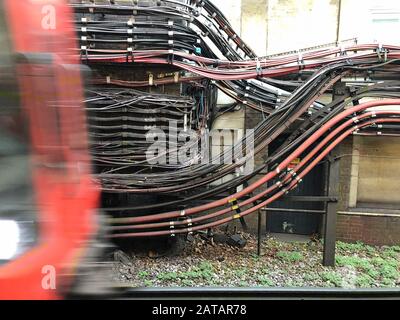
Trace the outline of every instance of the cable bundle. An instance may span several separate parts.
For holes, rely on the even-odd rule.
[[[398,81],[400,46],[375,44],[351,44],[340,47],[336,44],[267,57],[258,57],[235,32],[224,15],[209,1],[142,0],[138,1],[89,1],[70,4],[76,12],[76,23],[80,44],[79,53],[83,62],[95,70],[92,89],[88,92],[87,100],[93,159],[97,169],[97,177],[102,183],[105,194],[134,195],[134,205],[109,206],[105,209],[114,215],[112,230],[116,238],[173,235],[206,229],[224,224],[252,213],[294,189],[302,180],[329,152],[349,135],[381,133],[395,135],[398,128],[399,112],[390,110],[370,111],[369,107],[399,105],[399,85]],[[145,135],[150,128],[166,129],[171,121],[176,121],[179,130],[192,129],[197,133],[193,144],[201,145],[207,130],[218,116],[241,107],[250,108],[263,113],[263,119],[254,129],[254,150],[248,153],[247,136],[230,150],[225,150],[207,163],[192,162],[177,164],[154,165],[147,162],[146,155],[149,145]],[[284,143],[251,173],[237,175],[238,170],[252,157],[263,154],[268,146],[284,135],[289,136]],[[342,96],[325,105],[320,100],[323,94],[331,94],[335,84],[342,81],[348,85]],[[217,88],[236,102],[223,108],[217,106]],[[292,159],[300,156],[304,160],[292,170],[287,169]],[[155,196],[157,200],[146,204],[140,200],[143,195]],[[233,154],[233,164],[223,164],[223,160],[229,151]],[[382,101],[362,104],[364,98],[387,98]],[[167,154],[182,146],[170,144]],[[229,176],[233,177],[220,185],[215,183]],[[249,185],[238,193],[237,187]],[[172,88],[173,94],[162,92]],[[238,214],[239,207],[245,210]]]

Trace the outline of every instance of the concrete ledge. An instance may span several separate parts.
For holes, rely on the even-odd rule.
[[[339,216],[340,215],[359,216],[381,217],[391,217],[400,218],[400,213],[388,213],[366,212],[348,211],[338,211]]]

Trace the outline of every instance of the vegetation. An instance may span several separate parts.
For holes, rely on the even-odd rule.
[[[266,276],[265,275],[262,275],[258,276],[258,281],[261,286],[268,287],[272,287],[274,285],[273,281]]]
[[[322,253],[323,247],[321,242],[297,243],[284,243],[271,238],[265,240],[262,244],[263,255],[259,256],[255,254],[257,244],[256,239],[249,237],[247,246],[243,249],[232,248],[226,245],[220,245],[210,244],[198,239],[193,244],[194,248],[190,248],[181,257],[167,257],[155,259],[149,258],[133,258],[134,264],[124,267],[125,262],[120,262],[121,279],[133,286],[160,287],[167,286],[190,287],[198,286],[239,287],[337,287],[351,288],[390,287],[400,287],[400,246],[390,246],[379,247],[367,245],[360,243],[350,243],[337,242],[336,268],[330,268],[322,266]]]
[[[162,272],[157,275],[157,279],[166,282],[170,281],[179,280],[185,286],[189,286],[193,284],[193,280],[201,279],[210,281],[214,276],[214,272],[212,264],[210,262],[204,261],[199,264],[199,265],[192,268],[187,271],[181,272]]]
[[[299,252],[295,252],[281,251],[277,253],[277,257],[285,261],[290,262],[297,262],[303,260],[303,255]]]
[[[341,287],[342,285],[342,277],[337,273],[333,271],[326,271],[328,272],[324,272],[321,274],[321,278],[325,281],[336,286],[337,287]]]

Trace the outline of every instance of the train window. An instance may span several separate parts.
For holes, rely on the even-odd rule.
[[[4,15],[0,13],[0,139],[0,264],[4,263],[15,258],[20,255],[36,241],[35,212],[33,198],[33,192],[30,165],[30,139],[28,122],[25,114],[22,110],[19,99],[20,90],[17,84],[16,67],[10,43],[9,34],[4,19]]]
[[[24,119],[18,107],[12,108],[4,108],[0,113],[0,263],[14,258],[22,253],[35,242],[35,212],[33,204],[33,193],[31,177],[29,150],[29,140]]]

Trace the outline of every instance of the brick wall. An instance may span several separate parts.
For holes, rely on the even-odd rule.
[[[351,194],[358,191],[351,187],[352,179],[352,165],[354,165],[352,155],[357,147],[353,135],[341,143],[339,151],[340,157],[340,176],[339,199],[338,210],[339,208],[337,227],[337,238],[342,241],[349,242],[355,242],[359,241],[374,245],[396,245],[400,244],[400,217],[389,216],[364,213],[357,214],[356,212],[351,212],[354,200],[349,199],[353,196],[357,199],[357,194]]]
[[[400,244],[400,217],[373,216],[355,215],[347,215],[338,214],[337,233],[338,240],[349,242],[355,242],[359,241],[373,245],[396,245]]]

